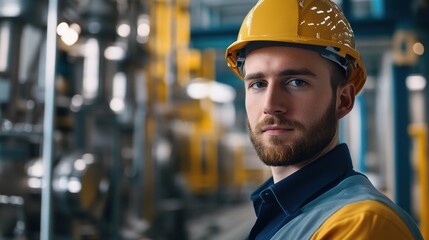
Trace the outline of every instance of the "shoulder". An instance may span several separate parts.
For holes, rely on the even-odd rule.
[[[348,204],[338,210],[329,217],[318,229],[314,234],[311,239],[413,239],[413,236],[407,226],[399,216],[390,207],[383,203],[375,200],[366,200]]]

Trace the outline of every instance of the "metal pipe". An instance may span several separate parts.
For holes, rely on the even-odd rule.
[[[42,190],[41,217],[41,225],[40,240],[50,240],[52,233],[51,223],[52,211],[52,177],[53,155],[53,139],[54,121],[55,99],[56,56],[57,52],[57,41],[56,30],[58,18],[58,0],[49,0],[47,20],[46,51],[45,80],[45,97],[44,104],[45,102],[43,129],[44,129],[43,142],[43,165],[44,173],[42,181],[43,186]]]
[[[366,162],[366,158],[365,154],[367,153],[367,135],[365,129],[367,129],[367,124],[366,117],[367,111],[366,113],[365,101],[364,97],[362,95],[358,95],[357,97],[356,95],[356,101],[360,114],[360,123],[361,121],[360,130],[360,140],[359,146],[360,146],[358,158],[358,168],[360,172],[366,173],[367,171]]]
[[[9,57],[9,52],[12,48],[10,46],[11,43],[10,38],[11,33],[10,32],[10,25],[7,25],[7,23],[0,23],[0,73],[6,72],[6,71],[9,67],[9,62],[8,55]]]
[[[134,145],[133,148],[133,162],[134,174],[135,172],[133,187],[134,187],[133,196],[133,205],[131,206],[138,219],[143,219],[143,212],[141,204],[143,201],[143,193],[144,186],[145,156],[144,152],[145,144],[145,140],[146,112],[144,106],[139,106],[136,112],[134,123],[135,130],[133,136]]]
[[[408,102],[409,98],[408,94],[408,90],[405,84],[406,77],[410,74],[411,68],[410,66],[401,66],[397,64],[394,64],[393,69],[393,110],[394,144],[393,152],[394,160],[393,159],[394,165],[394,201],[412,216],[411,205],[411,174],[410,151],[410,143],[407,131],[407,128],[409,124],[409,106]]]
[[[19,81],[18,78],[19,72],[20,54],[21,48],[20,39],[22,36],[23,25],[13,19],[5,19],[0,22],[0,76],[5,79],[9,82],[7,91],[6,96],[1,96],[7,99],[8,105],[5,114],[7,119],[13,122],[17,122],[17,114],[16,114],[18,106],[17,102],[18,102]]]

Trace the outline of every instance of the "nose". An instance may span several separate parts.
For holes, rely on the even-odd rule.
[[[264,109],[263,107],[264,114],[275,115],[281,115],[286,113],[287,111],[287,102],[288,104],[287,95],[283,93],[282,89],[277,87],[268,87],[263,100],[264,102]]]

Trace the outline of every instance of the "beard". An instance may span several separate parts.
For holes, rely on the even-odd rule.
[[[307,128],[301,123],[297,121],[290,120],[281,116],[271,116],[266,118],[261,122],[257,124],[254,130],[251,129],[249,121],[247,121],[247,125],[249,132],[250,139],[260,159],[268,166],[289,166],[299,164],[311,160],[320,154],[331,142],[335,135],[338,121],[336,118],[336,99],[334,97],[324,114],[319,121]],[[300,133],[296,140],[289,143],[284,143],[284,136],[270,136],[269,141],[272,146],[265,146],[262,137],[262,128],[265,126],[274,124],[291,128]]]

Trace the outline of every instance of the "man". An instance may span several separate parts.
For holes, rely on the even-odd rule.
[[[237,40],[226,50],[226,59],[231,69],[244,80],[246,91],[246,106],[250,138],[261,160],[271,168],[272,177],[259,188],[252,196],[257,219],[249,235],[250,239],[422,239],[420,232],[411,218],[395,204],[375,189],[365,176],[353,170],[347,145],[338,143],[338,121],[352,110],[356,95],[362,88],[366,79],[366,72],[359,54],[355,49],[353,32],[347,20],[339,8],[328,0],[260,0],[244,19]]]

